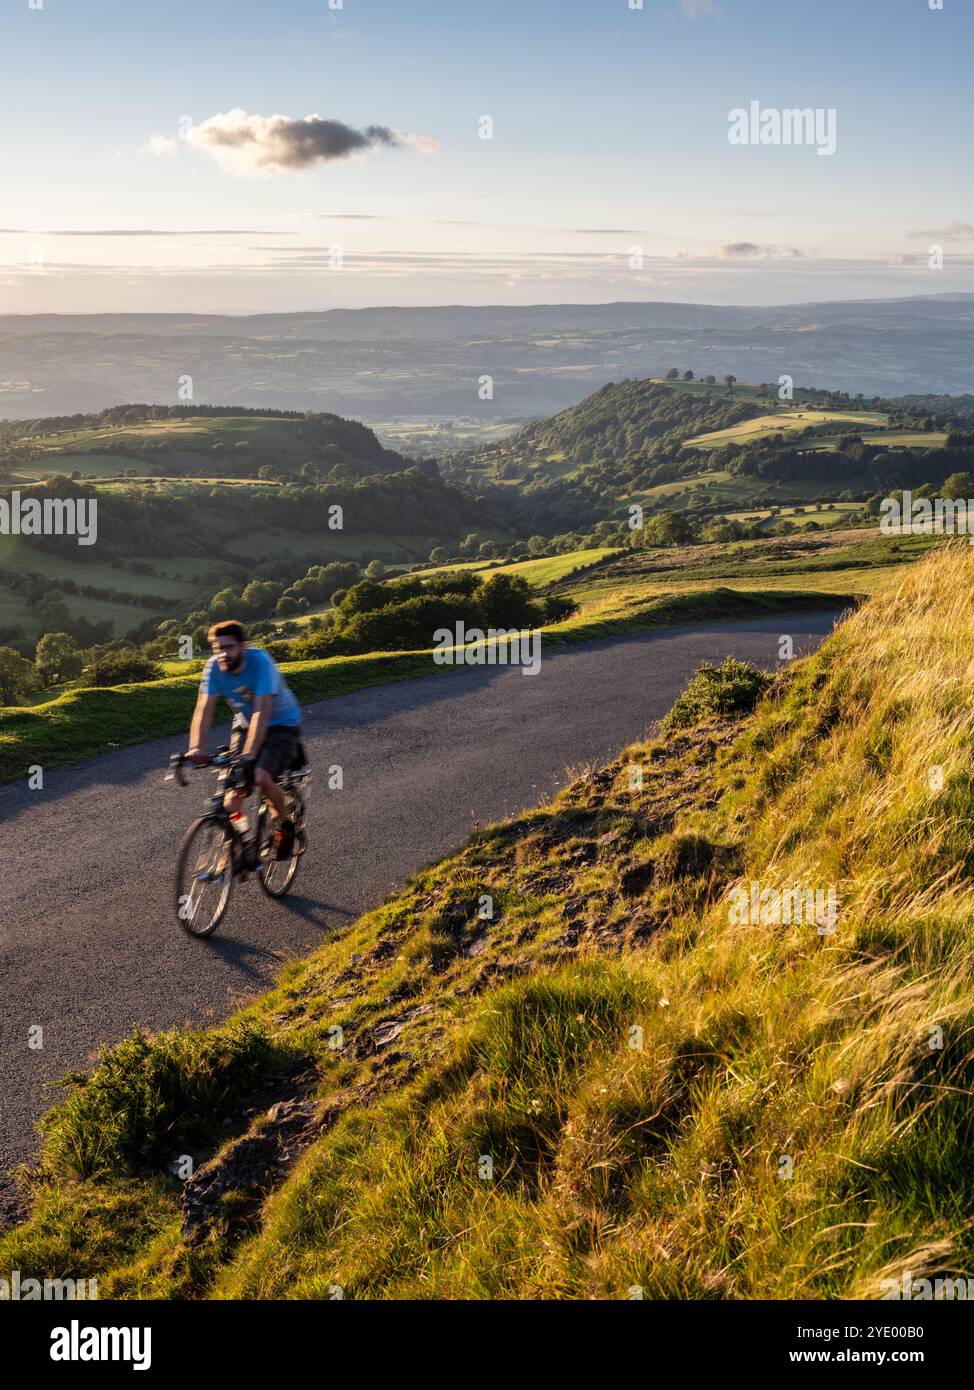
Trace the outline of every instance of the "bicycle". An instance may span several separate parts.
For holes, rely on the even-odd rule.
[[[273,845],[276,822],[262,796],[251,832],[240,834],[224,804],[226,792],[246,786],[245,773],[240,760],[225,746],[203,763],[196,764],[184,753],[172,754],[165,781],[174,780],[182,787],[188,786],[184,768],[194,766],[219,769],[217,791],[208,801],[208,810],[191,824],[182,841],[177,860],[175,905],[179,925],[189,934],[199,938],[211,935],[226,911],[234,881],[255,874],[264,892],[276,900],[285,896],[293,881],[306,848],[304,786],[312,775],[309,767],[289,770],[278,780],[296,830],[290,858],[278,860]],[[210,907],[209,888],[216,890]]]

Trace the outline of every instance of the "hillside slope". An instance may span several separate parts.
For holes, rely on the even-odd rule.
[[[0,1266],[98,1277],[100,1296],[335,1297],[633,1297],[878,1297],[885,1278],[971,1272],[974,1193],[967,1162],[972,1136],[972,782],[972,557],[967,545],[938,551],[865,605],[815,655],[781,675],[750,715],[737,713],[755,684],[741,671],[702,685],[735,697],[724,707],[683,701],[683,722],[567,788],[551,805],[475,835],[463,852],[415,877],[401,894],[285,974],[276,990],[218,1031],[133,1040],[114,1050],[46,1121],[44,1170],[31,1181],[32,1218],[0,1240]],[[798,925],[775,918],[781,894],[794,887],[821,896]],[[195,1175],[184,1184],[166,1170],[180,1155],[196,1156]]]

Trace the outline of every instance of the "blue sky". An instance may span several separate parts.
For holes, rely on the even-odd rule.
[[[238,312],[389,304],[669,299],[749,304],[970,290],[974,224],[969,172],[974,4],[951,0],[933,12],[927,0],[645,0],[641,11],[626,0],[348,0],[335,10],[324,0],[41,0],[5,1],[0,59],[0,312],[186,309]],[[766,108],[835,109],[836,153],[822,157],[809,145],[731,146],[727,113],[754,101]],[[294,153],[294,134],[312,114],[334,123],[327,140],[381,126],[388,137],[362,137],[351,158]],[[478,120],[489,114],[494,138],[479,139]],[[943,268],[927,264],[934,245],[943,247]]]

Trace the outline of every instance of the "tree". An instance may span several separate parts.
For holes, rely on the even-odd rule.
[[[384,579],[387,572],[385,567],[380,560],[374,558],[366,567],[364,572],[367,579],[374,581],[378,581]]]
[[[694,380],[694,372],[688,368],[683,375],[683,380],[687,382]]]
[[[228,587],[215,594],[210,603],[210,615],[214,620],[229,619],[236,616],[236,612],[240,604],[240,598],[232,588]]]
[[[429,558],[429,562],[434,565],[441,565],[449,562],[449,552],[445,547],[439,546],[434,548],[430,551]]]
[[[65,632],[50,632],[42,636],[37,645],[35,653],[35,663],[41,685],[45,686],[75,679],[82,673],[83,659],[75,639]]]
[[[974,497],[974,478],[969,472],[959,472],[949,475],[939,490],[941,497],[948,499],[965,499]]]
[[[668,370],[666,374],[666,380],[675,380],[679,379],[679,369],[674,367]]]
[[[705,384],[716,384],[716,379],[714,375],[710,374],[704,378]]]
[[[736,375],[728,374],[723,377],[723,383],[727,386],[730,393],[733,394],[733,388],[737,381]]]
[[[682,513],[664,511],[650,519],[645,530],[647,542],[651,545],[665,546],[687,544],[694,540],[693,529],[688,520]]]
[[[32,663],[27,660],[11,647],[0,647],[0,703],[7,705],[17,705],[25,695],[38,688],[38,675]]]
[[[260,617],[270,614],[284,590],[285,585],[274,581],[253,580],[245,587],[241,596],[241,605],[245,617]]]
[[[475,593],[474,597],[483,615],[482,620],[485,627],[529,627],[539,624],[543,610],[534,602],[529,582],[522,577],[497,572],[484,582]]]

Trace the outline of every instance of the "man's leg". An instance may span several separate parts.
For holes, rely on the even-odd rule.
[[[288,819],[288,810],[286,801],[280,788],[272,776],[264,769],[258,767],[255,774],[255,783],[266,799],[275,818],[281,821]]]
[[[232,816],[242,811],[247,794],[245,790],[238,788],[227,792],[224,797],[224,808]],[[231,734],[229,749],[230,755],[235,757],[241,752],[246,736],[246,731],[234,729]]]

